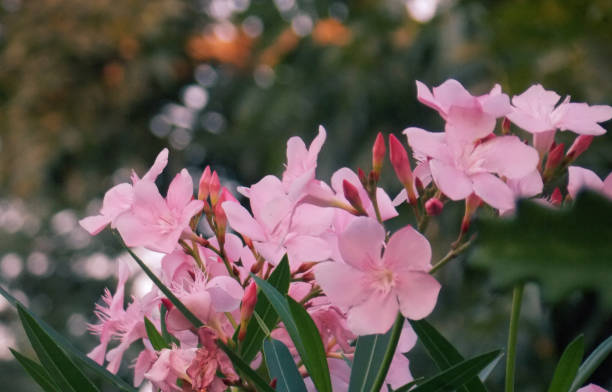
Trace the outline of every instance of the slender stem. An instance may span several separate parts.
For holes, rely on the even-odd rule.
[[[519,283],[514,287],[513,294],[512,305],[507,348],[506,375],[505,382],[505,392],[514,392],[515,365],[516,347],[518,328],[524,285],[523,283]]]
[[[458,247],[452,249],[441,259],[433,265],[429,272],[431,274],[435,273],[447,263],[456,257],[468,248],[469,248],[475,239],[475,235],[467,242]]]
[[[381,388],[387,375],[389,367],[391,363],[392,359],[397,347],[404,322],[404,318],[402,314],[398,313],[396,320],[392,328],[391,336],[378,373],[371,389],[371,391],[379,391]]]

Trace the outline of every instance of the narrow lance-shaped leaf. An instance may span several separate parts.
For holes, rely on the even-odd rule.
[[[424,320],[410,320],[410,324],[430,356],[440,370],[444,370],[465,360],[464,358],[452,344],[430,324]],[[486,388],[477,376],[456,389],[460,392],[486,392]]]
[[[232,362],[236,370],[253,384],[258,392],[275,392],[275,390],[264,380],[246,363],[231,349],[218,340],[217,342],[218,346],[226,353]]]
[[[261,348],[265,333],[258,322],[249,322],[244,340],[241,344],[240,349],[241,356],[246,362],[250,362],[254,358]],[[273,330],[280,320],[276,312],[265,295],[260,291],[257,296],[257,301],[254,310],[259,316],[269,330]],[[273,271],[267,281],[281,293],[286,294],[288,290],[290,279],[290,269],[286,255]],[[236,331],[234,340],[237,340],[238,331]]]
[[[548,392],[568,392],[575,378],[584,354],[584,339],[583,335],[579,335],[566,347],[556,367]]]
[[[574,392],[584,384],[591,375],[610,354],[612,351],[612,336],[609,336],[606,340],[599,345],[588,357],[582,364],[579,369],[570,389],[570,392]]]
[[[12,349],[9,349],[15,358],[26,371],[37,383],[45,392],[61,392],[59,388],[51,378],[45,369],[38,363],[26,357],[20,353]]]
[[[48,324],[26,308],[14,297],[0,286],[0,293],[13,307],[21,306],[24,312],[37,322],[44,331],[67,352],[76,360],[90,369],[103,378],[116,386],[120,391],[129,392],[137,392],[134,388],[127,383],[98,364],[73,346],[71,342],[52,328]]]
[[[501,350],[497,350],[461,362],[452,366],[445,370],[421,383],[416,387],[410,390],[410,392],[446,392],[455,390],[462,385],[475,376],[490,363],[502,354]],[[409,390],[410,386],[406,385],[396,390],[395,392],[404,392]]]
[[[156,351],[159,351],[165,348],[170,348],[170,344],[166,341],[158,331],[153,323],[146,317],[144,319],[145,328],[149,340]]]
[[[288,349],[281,341],[273,339],[265,339],[263,343],[263,350],[266,362],[269,372],[271,378],[277,378],[277,383],[276,390],[279,392],[306,392],[307,390],[302,377],[300,374]]]
[[[60,347],[36,322],[33,318],[28,315],[21,306],[17,306],[18,313],[29,340],[44,368],[63,391],[86,392],[99,392],[99,390],[83,372]]]
[[[322,341],[314,323],[303,307],[291,299],[283,295],[267,282],[257,277],[253,276],[261,290],[266,296],[276,311],[283,323],[312,379],[315,386],[319,392],[331,392],[331,380]]]

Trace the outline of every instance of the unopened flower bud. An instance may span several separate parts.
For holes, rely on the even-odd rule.
[[[550,203],[554,206],[558,207],[561,206],[563,199],[562,193],[558,187],[556,187],[553,191],[550,197]]]
[[[406,190],[410,204],[416,204],[416,196],[413,189],[414,177],[410,165],[407,152],[406,151],[399,140],[393,135],[389,135],[389,156],[397,177],[404,186]]]
[[[564,145],[565,144],[561,143],[553,147],[552,147],[548,154],[545,168],[545,172],[550,173],[556,169],[562,161],[564,156]]]
[[[386,147],[384,137],[381,132],[379,132],[374,143],[372,151],[372,164],[375,181],[378,182],[380,175],[381,169],[382,171],[383,162],[386,152]]]
[[[223,202],[228,201],[229,196],[229,192],[224,187],[222,191],[218,201],[214,208],[214,213],[217,232],[217,236],[220,240],[220,246],[223,246],[222,242],[224,239],[225,234],[227,225],[227,218],[224,209],[222,208]]]
[[[161,301],[164,306],[166,309],[167,310],[171,310],[174,306],[172,302],[168,299],[166,298],[162,298]]]
[[[361,198],[360,198],[358,189],[351,183],[347,180],[343,180],[343,192],[345,197],[349,202],[354,209],[361,215],[367,215],[363,206]]]
[[[367,178],[364,172],[361,168],[358,168],[358,177],[361,183],[364,187],[365,188],[367,188],[368,184]]]
[[[574,141],[567,152],[566,159],[570,162],[574,161],[577,158],[588,149],[594,138],[594,135],[579,135]]]
[[[319,263],[317,262],[305,262],[300,265],[300,267],[296,270],[296,274],[298,274],[303,273],[308,271],[313,267]]]
[[[216,171],[213,171],[209,182],[209,192],[211,203],[213,207],[213,209],[216,205],[218,200],[221,187],[219,179]]]
[[[270,384],[269,384],[272,389],[276,389],[277,383],[277,378],[275,378],[271,380]]]
[[[502,135],[508,135],[510,132],[511,123],[509,119],[506,117],[504,117],[501,127]]]
[[[211,171],[209,166],[206,166],[206,167],[203,172],[199,182],[198,197],[199,200],[206,200],[209,194],[209,184],[211,177]]]
[[[425,203],[425,209],[427,214],[431,216],[435,216],[439,215],[442,211],[444,206],[442,202],[438,198],[434,197],[430,199]]]
[[[244,293],[240,310],[241,324],[238,339],[243,340],[246,334],[248,322],[252,316],[257,300],[257,285],[253,280],[246,289]]]
[[[310,282],[315,280],[315,276],[313,272],[311,271],[308,272],[302,275],[302,277],[301,277],[304,282]]]

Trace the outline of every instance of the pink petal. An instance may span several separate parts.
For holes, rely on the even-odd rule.
[[[495,208],[505,211],[514,208],[514,194],[507,184],[497,177],[489,173],[480,173],[470,177],[473,182],[474,193],[482,199],[486,203]]]
[[[309,204],[303,204],[296,207],[296,208],[291,221],[291,231],[302,234],[319,235],[329,229],[334,217],[334,210],[329,208],[323,208]]]
[[[117,229],[126,245],[130,247],[144,246],[159,239],[159,232],[152,226],[145,224],[131,212],[126,212],[118,217],[115,224]]]
[[[443,160],[447,160],[449,157],[449,150],[445,140],[445,134],[442,132],[429,132],[420,128],[412,127],[404,130],[403,132],[407,137],[408,143],[413,150],[415,157],[420,160],[425,160],[425,158],[434,158]]]
[[[440,113],[444,117],[441,113],[445,113],[445,109],[439,105],[429,89],[425,84],[419,81],[416,81],[417,91],[417,97],[418,101],[434,109]]]
[[[570,166],[568,169],[569,178],[568,181],[568,192],[572,198],[575,198],[578,193],[581,189],[586,188],[597,191],[599,191],[603,188],[604,184],[600,178],[596,174],[590,170],[581,167],[575,166]]]
[[[472,154],[474,159],[482,159],[481,167],[490,172],[496,173],[509,178],[515,179],[524,177],[536,169],[539,159],[537,151],[533,148],[525,144],[516,136],[503,136],[494,138],[477,146]]]
[[[393,324],[398,312],[398,304],[396,296],[391,293],[384,295],[374,290],[369,292],[366,300],[358,305],[354,306],[348,311],[347,324],[350,330],[355,334],[359,336],[371,334],[382,334],[387,332]]]
[[[394,206],[394,205],[390,198],[387,194],[382,188],[378,187],[376,194],[378,205],[380,212],[382,220],[385,221],[394,217],[398,216],[398,213]]]
[[[281,243],[270,241],[265,242],[254,242],[254,246],[256,250],[265,260],[273,265],[277,265],[281,260],[286,252],[286,248]]]
[[[448,119],[445,128],[449,144],[450,142],[462,144],[470,143],[487,136],[493,132],[496,122],[496,118],[483,112],[480,108],[466,108],[454,106],[449,109]]]
[[[133,203],[134,193],[133,187],[128,183],[123,183],[115,186],[105,193],[102,207],[100,213],[108,217],[113,220],[120,214],[129,209]]]
[[[171,215],[165,200],[161,195],[157,187],[153,182],[141,180],[134,187],[134,200],[132,206],[132,213],[142,221],[151,224],[157,224],[160,216],[169,216]]]
[[[541,85],[537,84],[532,86],[520,95],[513,97],[512,102],[515,108],[512,112],[507,115],[508,119],[521,128],[532,133],[538,133],[552,130],[556,127],[552,124],[551,117],[554,107],[559,100],[560,96],[554,92],[545,90]]]
[[[605,179],[603,182],[602,192],[607,196],[607,197],[612,198],[612,173],[610,173]]]
[[[537,169],[526,176],[519,179],[508,179],[507,184],[512,190],[516,197],[528,198],[535,196],[539,194],[543,191],[543,181],[541,176]]]
[[[383,258],[383,262],[388,268],[393,269],[397,268],[406,269],[428,271],[431,266],[431,247],[428,240],[421,234],[415,230],[412,226],[409,225],[393,233],[387,245]]]
[[[244,290],[240,284],[233,278],[226,276],[218,276],[211,279],[206,286],[211,298],[211,302],[215,310],[219,312],[231,312],[238,308],[244,294]]]
[[[439,106],[443,108],[444,111],[448,116],[453,107],[474,108],[477,102],[475,97],[470,94],[463,86],[461,83],[453,79],[449,79],[439,86],[432,89],[433,90],[433,94]]]
[[[400,312],[406,317],[412,320],[419,320],[428,316],[434,309],[441,286],[438,281],[426,272],[407,272],[398,276],[398,282],[395,288],[399,301]]]
[[[101,215],[95,215],[97,216],[92,216],[84,218],[79,221],[80,226],[87,231],[90,235],[96,235],[102,231],[110,222],[110,220],[108,217]]]
[[[340,235],[338,241],[339,249],[343,259],[347,263],[360,270],[367,271],[372,265],[380,263],[381,251],[385,238],[385,231],[381,224],[374,219],[367,217],[356,217]]]
[[[157,180],[156,179],[161,173],[167,165],[169,152],[167,148],[164,148],[157,156],[152,166],[142,178],[142,180],[153,181]]]
[[[471,180],[461,171],[456,168],[438,160],[432,159],[429,163],[432,175],[433,178],[437,186],[446,196],[455,201],[464,199],[471,194],[473,190]]]
[[[576,392],[608,392],[608,391],[594,384],[590,384],[577,390]]]
[[[222,204],[222,207],[227,217],[230,226],[239,233],[243,234],[256,241],[265,241],[266,236],[260,226],[244,207],[242,207],[239,203],[228,201]]]
[[[361,283],[364,277],[363,273],[341,262],[327,262],[316,265],[313,269],[316,280],[325,294],[333,304],[344,310],[356,303],[359,303],[365,299],[365,294]]]
[[[513,108],[510,104],[509,97],[505,94],[501,93],[501,88],[497,83],[494,87],[489,94],[482,96],[478,98],[484,112],[496,118],[502,117],[511,112]]]
[[[169,186],[167,196],[167,203],[169,208],[173,210],[180,211],[193,199],[193,180],[185,168],[178,174],[177,174]]]
[[[612,107],[604,105],[590,106],[585,103],[563,103],[556,109],[561,112],[561,116],[555,125],[562,130],[570,130],[579,134],[590,135],[601,135],[607,132],[598,122],[603,122],[612,118]]]
[[[291,265],[297,267],[303,262],[322,261],[327,259],[331,256],[331,251],[328,242],[318,237],[305,235],[299,235],[301,236],[296,236],[285,242],[285,245]]]

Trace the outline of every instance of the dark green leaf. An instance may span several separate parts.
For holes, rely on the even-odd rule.
[[[43,366],[50,376],[55,380],[62,391],[87,392],[99,392],[99,390],[75,364],[59,345],[39,326],[33,318],[28,315],[19,304],[17,308],[22,323],[30,342]]]
[[[432,359],[440,370],[444,370],[463,361],[463,357],[453,345],[447,340],[430,324],[424,320],[415,321],[410,319],[410,324],[429,354]],[[486,388],[477,376],[456,389],[461,392],[486,392]]]
[[[569,344],[564,351],[555,370],[548,392],[568,392],[575,378],[584,354],[584,339],[583,335],[580,335]]]
[[[282,392],[306,392],[306,387],[302,378],[287,347],[280,341],[273,339],[265,339],[263,343],[263,349],[266,363],[271,378],[277,378],[277,383],[276,390]]]
[[[250,367],[247,363],[228,347],[222,343],[218,341],[219,346],[228,356],[234,365],[237,371],[241,374],[252,383],[256,388],[258,392],[275,392],[275,390],[252,369]]]
[[[265,333],[257,322],[250,322],[247,328],[244,341],[242,343],[240,349],[241,356],[246,362],[250,362],[261,348]],[[257,296],[257,300],[254,311],[260,316],[269,330],[273,330],[279,321],[279,317],[265,295],[260,291]],[[281,293],[283,294],[287,293],[290,280],[290,269],[286,255],[272,273],[267,281]]]
[[[170,345],[162,336],[157,330],[154,324],[146,317],[144,319],[145,327],[149,340],[156,351],[159,351],[165,348],[170,348]]]
[[[32,378],[36,381],[41,388],[46,392],[61,392],[60,390],[43,367],[38,363],[24,356],[18,352],[12,349],[9,349],[15,358]]]
[[[394,324],[394,327],[389,330],[386,334],[377,334],[360,336],[357,340],[355,354],[351,371],[349,386],[349,392],[354,392],[371,391],[383,366],[385,357],[390,348],[394,329],[399,327]],[[388,368],[383,371],[386,373]],[[398,344],[395,342],[394,347]]]
[[[321,392],[331,391],[331,382],[325,354],[321,339],[314,323],[303,307],[291,299],[283,295],[267,282],[259,278],[254,276],[254,278],[263,293],[264,293],[283,323],[296,348],[318,391]],[[296,317],[300,320],[297,323]]]
[[[579,369],[570,389],[571,392],[574,392],[584,384],[591,375],[608,356],[612,351],[612,336],[610,336],[596,348],[582,364]]]
[[[52,337],[54,341],[61,345],[64,350],[72,355],[72,357],[80,363],[86,366],[105,379],[113,384],[122,391],[127,392],[136,392],[136,390],[127,383],[101,366],[74,347],[71,342],[52,328],[45,322],[27,309],[16,299],[0,286],[0,293],[13,307],[21,306],[24,311],[42,327],[48,335]]]
[[[131,249],[127,247],[119,235],[115,233],[124,247],[145,273],[162,292],[193,326],[197,328],[203,326],[203,323],[173,294],[171,290],[166,287],[163,283]]]
[[[477,245],[471,257],[474,263],[490,270],[493,281],[498,286],[509,287],[518,281],[535,280],[541,284],[544,297],[548,300],[555,301],[561,298],[573,289],[586,288],[598,289],[608,306],[612,306],[612,269],[609,264],[612,259],[612,248],[609,243],[612,236],[612,202],[598,194],[586,192],[580,194],[572,208],[557,210],[527,201],[519,202],[516,217],[508,220],[496,219],[481,220],[478,224],[479,234]]]
[[[436,375],[426,380],[415,388],[409,390],[412,392],[442,392],[453,391],[474,377],[490,363],[502,354],[501,350],[497,350],[461,362],[452,366]],[[411,387],[406,388],[402,387],[395,392],[402,392],[407,391]]]

